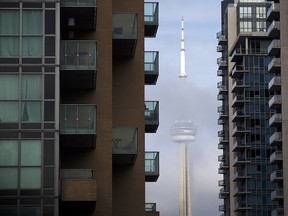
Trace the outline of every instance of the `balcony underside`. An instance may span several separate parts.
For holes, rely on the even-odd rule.
[[[145,216],[159,216],[159,212],[155,211],[157,212],[148,211],[145,211]]]
[[[90,89],[94,89],[96,86],[96,80],[97,70],[61,70],[60,75],[60,82],[61,88],[73,88]]]
[[[145,177],[145,182],[157,182],[157,181],[159,177],[159,173],[158,175],[156,174],[147,174],[146,172]]]
[[[149,24],[149,22],[146,23],[145,21],[145,31],[144,29],[145,33],[145,37],[156,37],[157,32],[158,28],[158,25],[156,24]]]
[[[113,164],[124,165],[133,165],[135,163],[137,156],[136,152],[135,154],[113,154]]]
[[[133,57],[135,52],[137,41],[137,39],[113,39],[113,56],[128,57]]]
[[[159,125],[159,123],[155,123],[147,122],[146,120],[145,125],[145,133],[156,133]]]
[[[145,85],[155,85],[157,82],[158,76],[160,75],[156,74],[147,74],[145,71]]]
[[[61,29],[62,37],[68,36],[70,30],[71,31],[79,32],[86,31],[95,31],[96,29],[96,21],[97,7],[61,7]],[[69,18],[74,18],[74,22],[73,24],[69,23]]]
[[[60,147],[63,148],[95,148],[96,144],[97,135],[95,134],[60,134]]]

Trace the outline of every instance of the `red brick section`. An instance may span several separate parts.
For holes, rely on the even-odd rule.
[[[62,180],[62,189],[61,200],[64,201],[96,201],[97,199],[97,187],[96,180]]]

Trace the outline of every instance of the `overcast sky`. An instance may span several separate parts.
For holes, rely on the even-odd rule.
[[[146,183],[146,202],[156,202],[158,210],[162,216],[178,216],[179,185],[178,148],[177,144],[171,141],[170,128],[178,114],[177,109],[179,105],[186,107],[197,130],[197,138],[190,146],[190,161],[192,212],[192,216],[213,216],[220,215],[218,208],[222,201],[218,199],[219,188],[218,181],[223,178],[218,173],[218,155],[223,154],[218,148],[218,140],[217,133],[220,128],[217,124],[218,115],[217,108],[221,103],[217,100],[218,91],[216,85],[220,78],[216,76],[217,70],[216,58],[220,56],[216,51],[217,42],[216,34],[220,29],[220,0],[159,0],[159,26],[156,38],[145,38],[145,51],[159,51],[160,59],[160,71],[157,86],[145,86],[145,100],[152,100],[159,101],[160,109],[160,124],[157,133],[145,135],[146,151],[160,151],[160,177],[156,183]],[[185,92],[179,92],[181,83],[178,77],[180,70],[181,16],[184,16],[186,60],[186,71],[188,75],[185,85]]]

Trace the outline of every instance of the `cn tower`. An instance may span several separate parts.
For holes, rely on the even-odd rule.
[[[178,110],[180,113],[177,120],[176,120],[171,128],[172,141],[179,144],[179,165],[180,175],[179,208],[179,216],[192,216],[191,204],[190,185],[190,179],[189,156],[189,144],[193,142],[195,138],[196,134],[196,129],[193,125],[192,121],[187,118],[187,114],[184,109],[185,105],[185,100],[176,102],[179,103],[179,108]],[[181,66],[179,76],[181,89],[178,94],[183,94],[185,90],[187,74],[185,68],[185,59],[184,36],[184,19],[182,16],[182,22],[181,53]]]

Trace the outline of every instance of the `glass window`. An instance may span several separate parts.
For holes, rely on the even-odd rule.
[[[19,87],[18,82],[18,76],[16,75],[0,75],[0,100],[17,100],[18,98]],[[1,41],[0,44],[2,45]]]
[[[0,102],[0,122],[18,122],[19,117],[18,114],[18,102]]]
[[[17,216],[17,207],[0,207],[0,215],[5,216]]]
[[[18,170],[17,168],[0,168],[0,189],[15,189],[17,188]]]
[[[18,164],[18,141],[16,140],[0,140],[0,166],[17,166]]]
[[[26,102],[22,102],[21,113],[21,121],[36,122],[42,121],[41,120],[41,102],[34,102],[28,101]]]
[[[40,216],[40,211],[41,213],[40,209],[41,211],[40,207],[20,207],[20,216]]]
[[[22,140],[21,143],[21,166],[41,166],[41,141],[39,140]]]
[[[20,173],[20,179],[21,177],[20,184],[20,188],[25,189],[36,189],[41,187],[41,169],[40,167],[28,168],[25,167],[24,169],[22,166]]]
[[[252,32],[252,22],[250,21],[241,21],[240,24],[240,32]]]
[[[242,18],[251,18],[252,16],[252,8],[250,7],[240,7],[239,10],[240,14],[239,12],[239,17]]]
[[[42,91],[42,82],[41,75],[23,75],[22,78],[22,99],[41,99]]]
[[[262,22],[256,22],[256,31],[258,32],[263,31],[261,32],[266,32],[266,22],[264,21],[260,21]]]
[[[256,18],[266,18],[266,7],[256,7]]]

